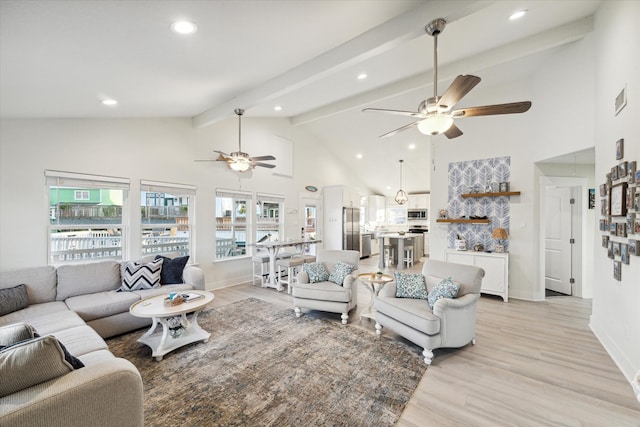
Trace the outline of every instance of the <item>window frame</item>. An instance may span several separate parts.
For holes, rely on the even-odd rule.
[[[285,198],[283,195],[263,193],[256,193],[256,196],[254,204],[256,207],[256,218],[254,230],[254,243],[264,236],[259,233],[259,227],[262,225],[270,225],[277,224],[277,235],[272,235],[271,238],[281,240],[284,238],[284,220]],[[263,215],[258,215],[258,211],[257,206],[262,203],[278,203],[278,208],[277,221],[260,221]],[[266,216],[270,219],[270,214]]]
[[[236,190],[220,189],[215,189],[214,215],[215,225],[215,232],[214,236],[215,248],[214,262],[219,262],[246,258],[251,256],[251,251],[247,249],[253,240],[254,232],[253,228],[254,204],[253,193]],[[235,246],[237,228],[244,227],[245,231],[245,244],[243,253],[237,253],[238,250],[242,251],[242,248]],[[219,208],[222,215],[223,208],[221,198],[231,199],[231,210],[225,209],[224,212],[229,211],[229,217],[231,221],[224,223],[224,219],[226,215],[219,217],[218,212]],[[246,201],[244,214],[245,222],[236,221],[237,217],[234,207],[240,201]],[[217,234],[225,231],[230,231],[231,237],[223,239],[234,239],[230,245]],[[230,226],[230,230],[225,230],[220,228],[223,224],[225,228]],[[224,251],[225,255],[221,256],[219,255]],[[230,251],[231,255],[226,255]],[[233,255],[234,251],[238,254]]]

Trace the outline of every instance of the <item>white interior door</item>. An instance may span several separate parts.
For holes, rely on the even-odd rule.
[[[571,278],[572,246],[570,242],[572,234],[571,189],[567,187],[546,187],[545,210],[545,288],[554,291],[569,295],[572,293]]]

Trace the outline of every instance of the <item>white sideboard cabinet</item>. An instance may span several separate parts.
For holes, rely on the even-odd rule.
[[[509,259],[508,253],[492,253],[468,251],[445,250],[445,260],[449,262],[476,266],[481,268],[486,272],[482,282],[481,292],[499,296],[503,298],[504,302],[508,302],[508,281]]]

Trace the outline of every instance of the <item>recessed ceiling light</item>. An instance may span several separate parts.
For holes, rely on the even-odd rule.
[[[512,14],[509,18],[511,20],[516,20],[524,16],[527,12],[527,10],[521,10]]]
[[[363,80],[367,78],[369,76],[365,73],[362,73],[357,76],[358,81],[359,80]]]
[[[364,156],[360,153],[357,153],[356,156],[357,159],[362,159],[363,157]]]
[[[416,145],[415,144],[411,144],[407,147],[412,150],[416,148]]]
[[[282,109],[282,107],[278,105],[279,106],[275,106],[274,109],[276,111],[281,111]]]
[[[197,30],[197,25],[191,22],[187,21],[178,21],[171,24],[171,29],[176,33],[186,35],[195,33]]]
[[[116,100],[112,99],[104,99],[100,101],[103,105],[108,106],[114,106],[118,104],[118,103]]]

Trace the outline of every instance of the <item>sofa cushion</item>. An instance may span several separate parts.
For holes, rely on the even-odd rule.
[[[356,267],[353,265],[342,262],[337,262],[335,265],[333,270],[329,276],[328,280],[336,284],[341,285],[343,284],[344,280]]]
[[[311,284],[298,283],[293,288],[293,296],[296,298],[305,298],[319,300],[348,303],[351,299],[351,293],[350,289],[344,287],[328,281],[324,281]]]
[[[62,347],[56,338],[49,336],[44,336],[21,342],[0,352],[0,389],[0,397],[5,396],[32,386],[66,374],[74,369],[71,363],[66,360]]]
[[[121,283],[119,263],[112,260],[79,264],[62,265],[58,267],[57,271],[58,283],[56,300],[63,301],[70,297],[118,289]]]
[[[22,322],[21,323],[17,323],[0,327],[0,348],[12,345],[18,342],[30,339],[35,336],[35,332],[32,326],[26,323]]]
[[[189,256],[178,257],[172,259],[158,254],[154,260],[162,259],[163,261],[160,283],[163,285],[170,284],[178,284],[183,283],[183,271],[189,259]]]
[[[452,281],[450,277],[442,280],[428,293],[428,300],[429,306],[433,309],[434,306],[437,300],[444,298],[454,298],[457,296],[460,286]]]
[[[0,316],[8,314],[27,307],[29,306],[29,300],[26,285],[22,284],[11,288],[0,289]]]
[[[20,284],[26,284],[30,304],[36,304],[50,302],[56,300],[56,269],[52,266],[45,266],[43,267],[37,267],[6,271],[0,272],[0,288],[7,288],[16,286]]]
[[[70,311],[63,301],[55,301],[53,302],[43,303],[37,304],[33,304],[28,307],[0,317],[0,325],[2,325],[24,321],[30,322],[32,318],[48,315],[48,314]]]
[[[378,296],[374,300],[374,308],[382,313],[423,333],[429,335],[437,335],[440,331],[440,319],[434,315],[428,304],[428,300],[407,298],[383,297]]]
[[[23,320],[29,324],[41,335],[50,335],[63,330],[85,325],[85,323],[78,315],[78,314],[65,307],[65,311],[58,311],[38,316],[28,317]]]
[[[329,273],[326,268],[323,262],[316,262],[312,263],[307,263],[303,264],[303,269],[308,275],[310,283],[315,283],[327,281],[329,278]]]
[[[72,297],[65,301],[68,307],[79,315],[86,322],[99,318],[106,317],[128,311],[130,306],[134,303],[140,300],[140,296],[132,292],[126,292],[108,291],[91,294]]]
[[[78,357],[91,352],[101,350],[108,350],[108,347],[106,343],[95,330],[85,324],[85,325],[73,327],[68,329],[57,331],[51,334],[57,338],[60,342],[64,344],[70,353],[77,357]]]
[[[423,275],[419,273],[409,273],[396,271],[394,274],[396,282],[396,298],[403,298],[427,299],[428,295],[425,280]]]
[[[143,289],[148,289],[160,287],[160,279],[163,262],[162,258],[145,264],[140,264],[133,262],[127,263],[122,278],[122,283],[118,291],[125,292]]]

